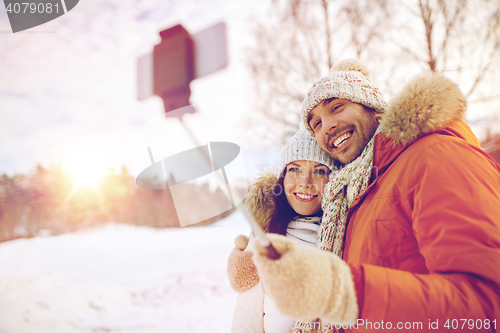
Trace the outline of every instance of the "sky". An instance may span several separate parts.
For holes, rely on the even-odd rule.
[[[137,100],[137,61],[139,57],[152,52],[154,45],[160,42],[159,31],[180,24],[193,34],[221,22],[226,24],[229,63],[225,69],[195,80],[191,85],[191,104],[195,105],[198,113],[195,121],[187,124],[199,142],[216,141],[242,142],[246,115],[251,114],[250,78],[243,60],[246,45],[252,43],[248,27],[266,12],[268,3],[245,0],[231,1],[217,0],[205,1],[109,0],[103,1],[81,0],[74,9],[63,16],[35,28],[12,34],[4,6],[0,10],[0,174],[30,173],[39,162],[46,167],[59,164],[68,170],[84,167],[105,170],[125,165],[136,174],[150,161],[144,148],[139,154],[135,135],[142,124],[163,114],[163,103],[157,96],[141,101]],[[177,151],[196,146],[177,119],[169,119],[168,127],[172,149]]]
[[[227,26],[228,65],[225,69],[193,81],[191,85],[191,104],[195,105],[198,113],[194,121],[185,121],[200,143],[211,141],[229,141],[245,147],[248,119],[257,114],[253,107],[253,82],[245,60],[246,51],[255,43],[251,29],[270,12],[271,1],[237,0],[184,1],[179,0],[80,0],[76,7],[65,15],[43,25],[15,34],[11,31],[5,8],[0,5],[0,174],[31,173],[39,163],[45,166],[60,165],[68,171],[79,169],[94,169],[103,172],[110,168],[119,170],[123,164],[136,176],[151,163],[143,142],[137,138],[146,131],[140,126],[163,115],[163,104],[157,96],[141,101],[137,100],[137,60],[150,52],[160,40],[159,31],[181,23],[192,35],[223,21]],[[168,148],[158,158],[196,146],[177,118],[165,121],[165,130],[169,137],[165,144]],[[245,148],[243,156],[248,173],[252,174],[276,162],[280,147],[272,147],[265,153]],[[481,115],[491,109],[482,105],[471,105],[472,115]],[[472,129],[480,134],[482,123],[476,122]]]

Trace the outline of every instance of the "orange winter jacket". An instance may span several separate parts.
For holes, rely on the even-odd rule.
[[[399,330],[406,332],[500,332],[500,167],[480,149],[478,140],[462,120],[465,107],[461,93],[447,81],[440,82],[441,76],[433,79],[408,86],[400,97],[391,103],[381,122],[384,132],[375,138],[374,165],[371,184],[349,209],[346,228],[343,259],[350,265],[355,280],[360,312],[357,328],[346,329],[346,332],[369,332]],[[411,90],[416,86],[427,94],[427,99],[422,101],[421,94]],[[422,116],[429,109],[430,116]]]

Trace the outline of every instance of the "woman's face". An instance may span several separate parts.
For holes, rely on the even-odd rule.
[[[287,165],[286,172],[283,182],[285,194],[288,202],[294,211],[301,215],[311,215],[317,212],[321,209],[321,204],[323,193],[323,187],[328,182],[328,178],[330,171],[325,165],[314,162],[301,160],[295,161]]]

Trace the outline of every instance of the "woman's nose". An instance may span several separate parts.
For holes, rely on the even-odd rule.
[[[310,188],[312,184],[311,180],[309,176],[301,176],[299,180],[299,186],[305,188]]]

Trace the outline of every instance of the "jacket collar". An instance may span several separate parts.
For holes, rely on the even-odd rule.
[[[457,85],[446,77],[434,72],[428,72],[416,77],[408,83],[397,97],[392,100],[380,118],[380,125],[383,133],[388,137],[393,139],[395,145],[404,145],[411,144],[424,134],[446,127],[451,122],[456,119],[464,120],[467,106],[465,98]]]
[[[372,180],[382,175],[397,157],[410,146],[413,142],[405,144],[395,144],[394,139],[382,133],[375,136],[374,151],[374,156],[372,174]],[[476,136],[473,133],[469,126],[459,119],[454,119],[446,127],[425,133],[423,133],[417,137],[415,141],[425,136],[432,134],[436,134],[452,136],[463,140],[475,147],[480,148],[480,143]]]
[[[453,136],[464,140],[475,146],[480,147],[479,142],[470,129],[464,122],[467,105],[464,97],[458,86],[453,82],[440,74],[433,72],[428,72],[416,77],[407,84],[399,95],[391,101],[380,118],[381,133],[375,138],[372,179],[383,174],[393,161],[411,144],[424,136],[434,133]]]

